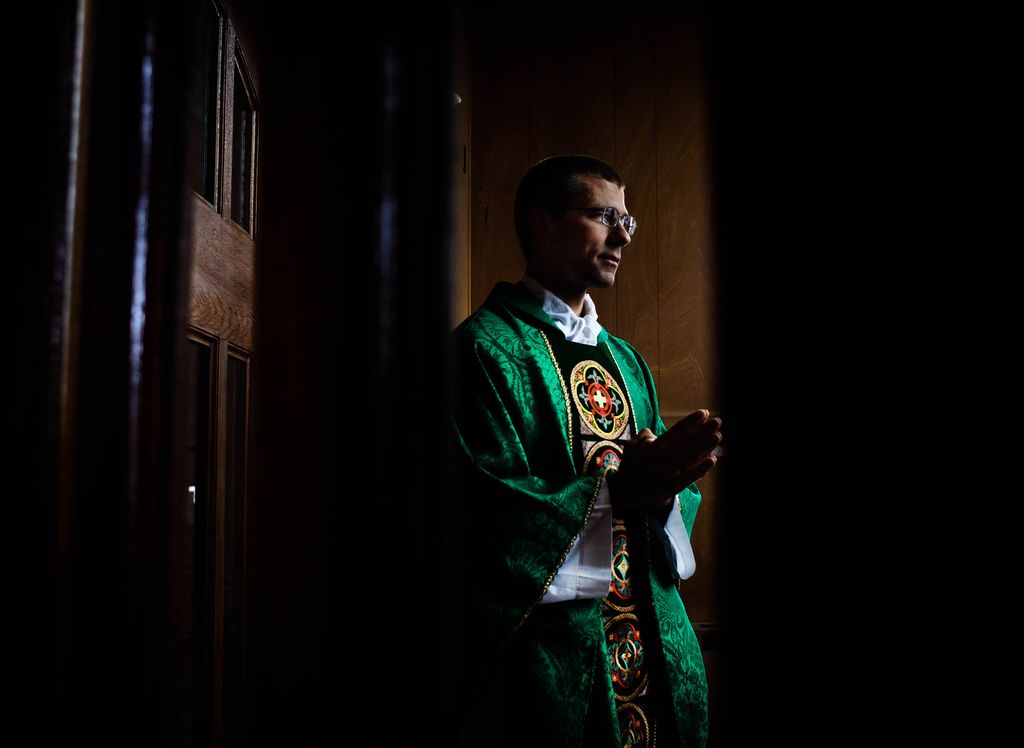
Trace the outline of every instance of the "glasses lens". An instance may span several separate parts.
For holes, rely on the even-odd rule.
[[[631,216],[627,215],[622,217],[623,224],[627,231],[630,236],[632,236],[636,230],[637,224],[636,219]]]
[[[611,227],[614,227],[618,225],[619,217],[617,210],[613,207],[606,207],[601,214],[601,219],[604,224]]]

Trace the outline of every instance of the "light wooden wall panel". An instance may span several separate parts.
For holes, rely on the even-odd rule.
[[[617,325],[613,331],[636,346],[651,367],[660,394],[659,304],[654,302],[659,299],[659,248],[657,186],[658,153],[657,102],[655,95],[655,37],[653,25],[634,18],[624,29],[624,43],[615,55],[614,96],[614,117],[616,125],[616,160],[612,162],[626,183],[626,208],[638,221],[637,232],[625,250],[614,288],[617,294],[618,310]]]
[[[491,44],[484,35],[473,29],[469,30],[472,74],[472,128],[473,168],[470,180],[472,187],[471,250],[471,308],[476,310],[498,280],[518,280],[523,270],[523,259],[516,240],[512,215],[515,191],[522,176],[529,167],[528,129],[529,58],[522,53],[529,39],[522,24],[504,25],[500,27],[505,35],[501,45]]]
[[[691,15],[666,16],[657,28],[655,52],[657,145],[658,277],[658,293],[661,396],[663,409],[677,417],[700,407],[715,408],[714,293],[715,286],[710,237],[709,187],[707,161],[706,105],[696,23]]]

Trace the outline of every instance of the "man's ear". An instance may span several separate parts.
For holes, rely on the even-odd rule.
[[[531,234],[534,237],[551,235],[555,230],[555,219],[551,214],[544,210],[536,207],[531,213],[529,222]]]

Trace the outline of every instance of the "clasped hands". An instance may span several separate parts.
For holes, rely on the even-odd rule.
[[[711,416],[708,410],[701,408],[675,424],[659,438],[647,427],[626,445],[619,468],[608,475],[610,501],[614,509],[662,509],[670,505],[677,493],[709,472],[715,465],[721,453],[719,446],[722,440],[721,418]]]

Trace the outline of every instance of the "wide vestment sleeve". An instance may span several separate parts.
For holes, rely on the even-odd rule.
[[[556,370],[546,363],[543,338],[530,327],[476,325],[455,332],[454,347],[458,375],[452,411],[452,432],[460,485],[459,518],[464,529],[462,534],[474,619],[485,628],[475,633],[497,648],[508,640],[537,606],[588,517],[600,487],[601,477],[577,476],[567,441],[568,418]]]

